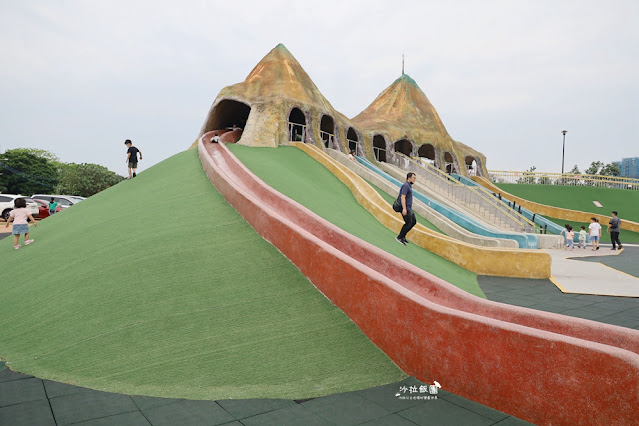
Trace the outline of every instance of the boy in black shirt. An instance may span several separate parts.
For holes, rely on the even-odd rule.
[[[127,153],[127,157],[126,162],[128,163],[128,167],[129,179],[132,177],[136,177],[137,161],[138,163],[137,155],[139,152],[140,158],[138,159],[142,160],[142,153],[140,150],[133,146],[131,140],[126,139],[125,144],[128,148]]]

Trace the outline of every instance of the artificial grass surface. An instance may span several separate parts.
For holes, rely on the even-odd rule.
[[[406,375],[353,324],[344,313],[329,302],[277,249],[261,238],[218,193],[205,176],[195,149],[179,154],[63,212],[43,221],[32,232],[35,243],[14,252],[11,237],[0,241],[2,279],[0,289],[0,355],[14,370],[44,378],[108,391],[132,394],[201,399],[252,398],[304,398],[369,387],[401,380]]]
[[[507,192],[528,200],[552,206],[611,216],[613,210],[619,212],[619,218],[639,222],[639,191],[605,188],[550,185],[508,184],[501,183],[496,185]],[[639,243],[639,233],[621,229],[620,242]],[[587,231],[589,223],[576,223],[556,218],[546,217],[561,226],[568,223],[572,226],[577,234],[583,224]],[[602,223],[602,242],[610,243],[610,236],[606,231],[608,223]],[[598,208],[592,202],[598,200],[604,207]]]
[[[228,144],[229,149],[254,173],[266,183],[278,191],[303,205],[315,213],[347,232],[362,239],[472,294],[485,298],[477,282],[477,275],[414,244],[403,246],[395,241],[396,234],[381,224],[366,210],[360,206],[348,188],[327,169],[298,148],[292,147],[262,148]]]
[[[619,212],[619,218],[639,222],[639,191],[618,189],[575,186],[545,185],[517,184],[510,184],[498,183],[497,186],[507,192],[530,201],[557,207],[587,212],[602,214],[609,216],[613,210]],[[603,207],[599,208],[594,205],[593,200],[601,203]]]

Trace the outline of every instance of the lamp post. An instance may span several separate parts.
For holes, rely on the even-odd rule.
[[[567,130],[562,130],[563,137],[562,156],[562,167],[561,172],[563,175],[564,171],[564,165],[565,147],[565,136],[567,132]]]

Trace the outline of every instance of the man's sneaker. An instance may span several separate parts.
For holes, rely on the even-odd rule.
[[[34,239],[30,239],[28,240],[27,240],[23,243],[26,245],[28,245],[34,242]]]
[[[621,245],[620,243],[618,246],[619,249],[622,249],[623,247],[622,243]]]
[[[407,244],[404,240],[399,238],[400,237],[397,237],[395,238],[397,242],[403,245],[406,245]]]
[[[136,173],[135,172],[131,175],[134,177],[136,177]]]
[[[21,248],[21,245],[14,245],[14,249],[17,250]]]
[[[404,245],[408,245],[409,243],[407,239],[405,238],[401,241],[403,241]]]

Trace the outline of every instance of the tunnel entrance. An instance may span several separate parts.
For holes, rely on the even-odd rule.
[[[288,125],[289,141],[293,141],[306,142],[306,118],[303,112],[298,108],[296,107],[291,110],[288,120]]]
[[[210,117],[206,131],[219,130],[231,130],[235,126],[244,129],[246,125],[251,110],[250,106],[242,102],[228,99],[224,99],[216,105]]]
[[[410,157],[412,152],[413,146],[411,142],[410,141],[406,139],[401,139],[403,140],[399,140],[394,143],[394,150],[395,152],[399,152],[405,155]]]
[[[373,136],[373,147],[375,159],[380,162],[387,162],[386,151],[386,142],[384,136],[378,134]]]
[[[336,141],[335,136],[335,128],[334,121],[332,117],[328,115],[323,115],[321,119],[320,126],[320,136],[322,140],[325,147],[339,150],[339,146]]]

